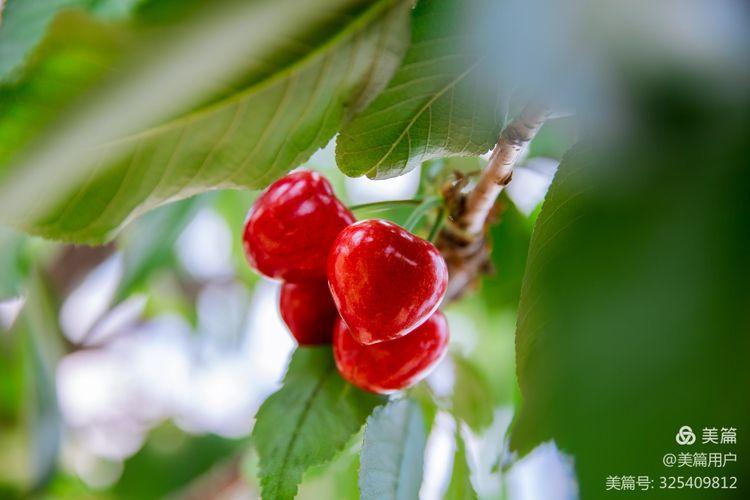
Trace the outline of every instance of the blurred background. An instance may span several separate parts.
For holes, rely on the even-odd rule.
[[[442,499],[459,464],[454,464],[455,450],[465,443],[470,480],[480,499],[560,499],[599,498],[606,474],[637,473],[634,464],[653,471],[680,424],[746,426],[750,311],[748,160],[749,17],[746,2],[727,0],[601,1],[505,0],[490,14],[476,16],[477,42],[494,49],[485,82],[504,81],[517,93],[541,93],[556,102],[556,113],[526,151],[498,205],[491,231],[493,270],[472,293],[446,309],[451,331],[451,353],[422,386],[438,399],[451,397],[463,420],[439,410],[428,438],[420,499]],[[31,497],[56,499],[257,498],[257,461],[249,441],[257,408],[279,385],[295,345],[277,313],[278,284],[260,278],[247,265],[240,242],[243,219],[258,192],[220,189],[164,205],[129,223],[113,242],[95,247],[60,244],[0,227],[0,500]],[[321,170],[358,218],[381,217],[403,222],[414,206],[397,202],[431,195],[449,172],[475,173],[488,157],[435,159],[400,177],[380,181],[345,177],[336,167],[333,140],[300,167]],[[531,255],[549,266],[534,274],[540,304],[520,332],[541,334],[521,346],[531,352],[517,379],[516,325],[533,228],[564,154],[581,139],[597,146],[581,177],[558,188],[551,208],[571,224],[546,224],[540,248]],[[306,472],[299,498],[356,498],[359,436],[332,463]],[[88,1],[102,19],[118,18],[134,1]],[[506,432],[519,421],[513,447]],[[49,15],[73,3],[59,0]],[[17,199],[34,197],[14,190]]]
[[[244,217],[257,193],[228,190],[198,196],[157,209],[128,226],[114,242],[102,247],[61,245],[2,229],[3,270],[26,275],[34,287],[26,297],[6,297],[0,304],[0,376],[2,395],[0,410],[0,497],[12,498],[29,485],[45,485],[43,495],[52,498],[256,498],[255,460],[247,441],[259,404],[279,386],[295,343],[278,314],[278,284],[259,277],[247,266],[240,240]],[[469,359],[472,378],[458,383],[478,385],[492,423],[482,434],[464,428],[472,475],[483,497],[537,498],[547,490],[563,498],[575,498],[575,483],[569,461],[550,443],[505,472],[498,466],[516,395],[514,372],[514,318],[532,225],[561,156],[573,141],[573,120],[564,118],[545,130],[527,153],[503,202],[502,224],[493,231],[500,271],[486,279],[480,291],[448,309],[454,352],[459,360]],[[380,216],[403,222],[413,208],[387,201],[418,198],[430,173],[481,168],[483,158],[436,161],[403,176],[385,181],[345,178],[335,166],[332,144],[315,154],[304,167],[321,171],[332,181],[339,196],[361,217]],[[437,500],[448,486],[455,447],[453,416],[439,413],[427,444],[423,498]],[[340,492],[340,499],[356,495],[356,445],[329,466],[306,475],[299,498],[320,498],[330,491]],[[450,395],[457,378],[453,358],[449,356],[428,380],[436,394]]]

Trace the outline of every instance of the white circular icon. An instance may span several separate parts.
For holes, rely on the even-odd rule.
[[[682,445],[691,445],[695,443],[696,437],[691,427],[689,426],[682,426],[675,437],[677,444]]]

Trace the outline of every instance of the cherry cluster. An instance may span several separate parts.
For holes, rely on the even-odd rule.
[[[393,223],[377,219],[355,222],[355,217],[336,197],[329,182],[318,173],[304,170],[292,173],[271,184],[254,203],[246,221],[243,238],[245,253],[252,267],[265,276],[283,281],[280,298],[280,314],[300,346],[332,343],[337,368],[346,380],[366,390],[378,393],[388,393],[403,389],[421,380],[439,361],[447,349],[448,329],[446,319],[437,309],[446,292],[448,277],[445,261],[433,245]]]

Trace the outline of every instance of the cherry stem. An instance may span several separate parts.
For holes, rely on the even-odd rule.
[[[412,205],[418,205],[422,203],[422,199],[405,199],[403,200],[387,200],[383,201],[373,202],[350,206],[349,209],[352,211],[375,208],[381,208],[385,210],[395,206]]]
[[[481,173],[474,187],[456,205],[439,234],[437,245],[447,262],[450,277],[445,301],[449,302],[461,296],[467,288],[475,283],[479,275],[489,270],[489,247],[486,241],[486,230],[493,207],[499,195],[511,180],[513,169],[524,148],[535,136],[549,116],[549,107],[535,103],[529,103],[524,107],[519,116],[508,124],[501,132],[496,145],[493,150],[487,166]]]
[[[434,243],[434,242],[439,232],[443,225],[445,218],[445,211],[444,207],[440,207],[435,222],[431,228],[427,240]]]
[[[418,207],[422,202],[421,198],[412,200],[400,200],[382,201],[352,206],[350,208],[358,220],[377,218],[393,219],[397,215],[397,219],[402,220],[412,213],[410,207]]]
[[[530,103],[524,107],[519,116],[504,128],[492,153],[488,164],[481,174],[475,186],[467,195],[464,210],[457,219],[459,227],[471,235],[477,235],[482,233],[491,210],[498,196],[511,180],[513,169],[523,149],[535,136],[549,115],[549,109],[545,106],[534,103]]]
[[[443,199],[438,196],[429,196],[422,201],[413,211],[405,222],[403,227],[412,233],[417,225],[426,214],[435,208],[441,206],[443,203]]]

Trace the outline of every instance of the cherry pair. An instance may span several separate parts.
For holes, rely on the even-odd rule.
[[[426,374],[442,355],[447,347],[447,325],[443,316],[436,310],[447,286],[447,271],[444,261],[433,245],[386,221],[371,220],[354,223],[354,216],[335,196],[329,183],[319,173],[299,170],[275,182],[257,199],[246,222],[243,240],[246,254],[252,266],[266,276],[283,280],[280,302],[281,315],[300,345],[328,343],[333,333],[334,351],[338,368],[346,379],[363,388],[376,392],[391,392],[410,385]]]
[[[330,183],[317,172],[299,171],[285,176],[268,187],[257,199],[246,221],[243,238],[245,253],[252,267],[265,276],[284,281],[280,295],[280,308],[281,316],[300,345],[312,345],[331,343],[334,322],[338,315],[328,288],[325,263],[332,243],[341,231],[355,221],[354,215],[335,197]]]

